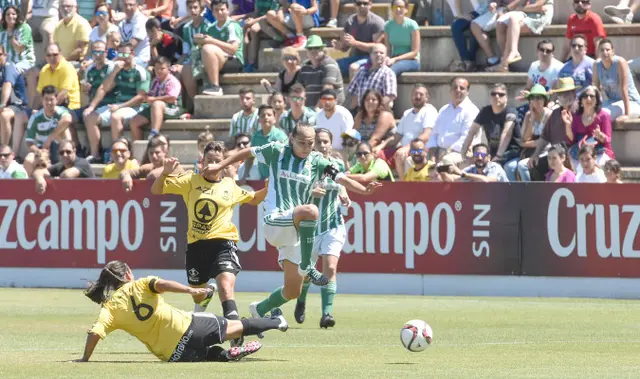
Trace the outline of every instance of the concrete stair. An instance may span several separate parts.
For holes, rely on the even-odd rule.
[[[420,27],[421,41],[421,71],[434,72],[449,71],[449,66],[452,61],[460,59],[452,39],[449,26]],[[557,54],[561,54],[566,32],[566,25],[551,25],[545,29],[541,35],[536,35],[529,33],[522,33],[519,46],[523,59],[510,67],[512,71],[521,72],[526,72],[533,61],[537,60],[536,51],[537,43],[542,39],[550,39],[554,44]],[[628,59],[640,57],[640,46],[637,42],[640,31],[640,24],[625,25],[609,24],[605,26],[609,37],[615,45],[616,53]],[[264,72],[278,72],[282,67],[280,59],[282,49],[266,47],[259,52],[259,71]],[[321,36],[326,44],[330,47],[330,40],[340,38],[343,33],[343,28],[313,28],[310,33]],[[477,55],[477,65],[486,66],[486,57],[480,48]],[[304,62],[308,59],[305,49],[300,49],[301,58]],[[497,44],[492,37],[494,52],[498,51]],[[327,50],[331,54],[332,48]]]

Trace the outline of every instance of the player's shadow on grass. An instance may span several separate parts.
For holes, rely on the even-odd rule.
[[[387,362],[386,365],[414,365],[417,363],[413,362]]]

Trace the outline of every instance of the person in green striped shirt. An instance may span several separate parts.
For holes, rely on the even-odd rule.
[[[298,123],[305,123],[316,126],[316,112],[310,108],[309,108],[304,105],[306,100],[306,92],[304,86],[296,82],[290,89],[289,95],[290,103],[290,110],[286,111],[280,121],[280,128],[289,135]]]
[[[313,151],[316,134],[313,126],[306,124],[298,124],[289,137],[289,145],[277,141],[260,147],[245,148],[228,157],[220,163],[209,165],[203,168],[202,173],[206,178],[215,178],[223,169],[237,162],[243,161],[251,157],[268,166],[270,171],[267,195],[263,203],[264,225],[264,235],[269,243],[279,250],[279,262],[284,272],[284,286],[277,288],[264,301],[250,303],[250,311],[253,317],[261,317],[271,310],[272,316],[277,308],[301,294],[304,276],[308,276],[312,284],[323,286],[328,284],[328,278],[318,271],[312,263],[312,252],[319,215],[318,206],[310,204],[312,191],[316,182],[327,176],[348,190],[363,194],[370,194],[381,184],[373,182],[365,186],[350,179],[342,172],[319,153]]]
[[[275,110],[269,105],[261,105],[258,111],[260,123],[260,127],[254,133],[251,139],[251,147],[258,147],[263,146],[275,141],[286,143],[288,140],[288,135],[278,128],[276,126],[276,121]],[[263,180],[269,176],[269,167],[260,162],[258,167],[260,175],[260,179]],[[247,179],[247,175],[249,174],[254,163],[252,159],[248,159],[245,164],[244,176],[240,179],[243,181]]]
[[[13,63],[18,72],[24,75],[27,71],[35,66],[35,58],[34,45],[31,27],[25,22],[23,17],[19,8],[13,5],[3,8],[0,32],[0,43],[4,46],[7,57],[6,58],[7,62]]]
[[[182,83],[185,89],[187,95],[186,99],[188,103],[187,108],[192,109],[194,99],[197,93],[197,83],[193,71],[193,64],[191,57],[196,55],[200,58],[199,61],[201,64],[201,58],[198,51],[201,47],[194,41],[194,36],[199,35],[204,36],[206,33],[210,24],[208,20],[203,17],[203,8],[200,0],[188,0],[187,6],[191,20],[184,25],[183,30],[183,55],[180,59],[184,61],[183,65],[177,64],[172,67],[172,71],[177,77],[182,78]]]
[[[241,108],[241,110],[235,113],[232,117],[230,125],[230,131],[229,135],[232,137],[241,133],[252,135],[257,128],[258,116],[258,111],[255,107],[255,93],[253,89],[249,88],[241,88],[239,92],[239,97]]]
[[[350,203],[350,199],[344,186],[338,184],[330,178],[326,177],[316,185],[312,192],[313,202],[318,208],[320,213],[314,246],[312,251],[314,262],[320,255],[322,259],[323,274],[330,280],[326,286],[321,287],[322,315],[320,322],[320,328],[327,328],[335,326],[335,320],[331,314],[335,295],[337,290],[337,268],[340,255],[346,240],[346,230],[341,210],[341,206],[348,207]],[[316,150],[321,154],[341,171],[345,171],[345,163],[340,159],[332,156],[332,150],[333,136],[330,130],[320,127],[316,132]],[[298,297],[294,313],[295,318],[298,323],[303,323],[305,319],[305,310],[306,298],[310,284],[309,280],[304,280],[301,295]]]

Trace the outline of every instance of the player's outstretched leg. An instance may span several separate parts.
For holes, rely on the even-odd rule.
[[[320,322],[320,328],[326,328],[335,326],[335,320],[331,314],[334,300],[337,290],[337,268],[339,257],[332,255],[323,255],[323,269],[324,273],[329,279],[327,286],[321,287],[322,315]]]
[[[246,356],[254,353],[258,351],[262,346],[260,342],[256,341],[252,341],[243,346],[235,347],[231,347],[230,349],[226,350],[220,346],[215,345],[209,347],[207,351],[207,355],[204,361],[215,362],[222,362],[237,361]]]
[[[319,214],[318,208],[312,204],[295,207],[294,214],[294,223],[298,230],[300,237],[300,244],[301,260],[299,266],[299,271],[300,275],[304,276],[308,275],[309,279],[314,285],[323,286],[328,283],[328,279],[315,268],[312,262],[312,252],[315,240],[315,236]]]
[[[310,286],[310,282],[307,278],[303,283],[302,290],[300,295],[297,300],[295,309],[294,314],[295,319],[297,323],[302,324],[305,320],[306,297]]]

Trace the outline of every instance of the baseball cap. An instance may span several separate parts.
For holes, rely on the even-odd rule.
[[[349,129],[344,132],[341,135],[342,138],[350,137],[357,140],[358,141],[362,141],[361,136],[358,130],[354,129]]]

